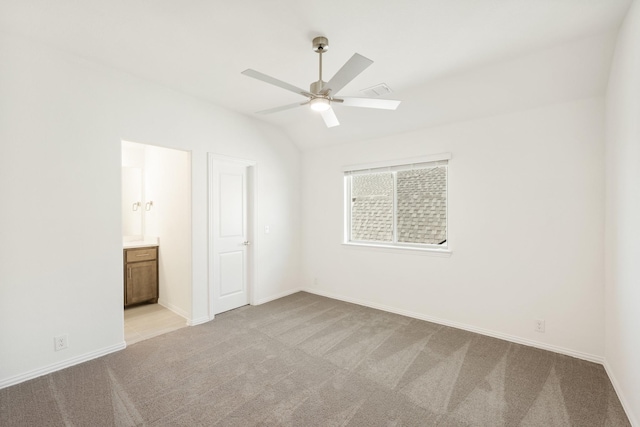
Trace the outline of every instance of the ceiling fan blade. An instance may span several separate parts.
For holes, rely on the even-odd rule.
[[[290,91],[301,95],[306,97],[310,97],[312,96],[309,92],[297,87],[254,70],[252,69],[248,69],[240,73],[245,75]]]
[[[402,101],[395,100],[381,99],[369,98],[348,97],[336,98],[331,101],[340,103],[345,106],[354,107],[359,107],[379,109],[395,110],[399,105]]]
[[[336,94],[345,86],[374,62],[357,53],[355,53],[332,78],[328,83],[323,86],[322,91],[325,93],[329,93],[331,97]]]
[[[298,103],[290,104],[265,110],[262,110],[255,113],[257,114],[269,114],[286,110],[290,109],[307,104],[308,104],[308,100],[307,102]]]
[[[337,126],[340,124],[335,113],[332,108],[330,108],[326,110],[321,112],[321,115],[327,127],[329,128]]]

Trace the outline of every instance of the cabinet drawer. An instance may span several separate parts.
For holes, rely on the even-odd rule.
[[[147,247],[149,248],[129,249],[126,250],[126,263],[133,262],[153,260],[157,259],[157,247]]]

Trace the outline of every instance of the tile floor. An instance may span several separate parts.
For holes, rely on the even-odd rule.
[[[187,326],[185,319],[164,307],[159,304],[147,304],[124,309],[125,340],[128,345],[176,330]]]

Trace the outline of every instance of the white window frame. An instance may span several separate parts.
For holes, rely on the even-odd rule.
[[[449,152],[434,155],[389,161],[347,166],[343,167],[344,203],[343,209],[344,215],[343,244],[349,247],[374,248],[394,251],[417,251],[425,253],[438,254],[446,256],[451,254],[451,246],[449,224],[449,208],[450,204],[449,177],[452,156]],[[352,205],[351,188],[351,179],[353,175],[381,172],[396,172],[401,170],[416,169],[423,167],[437,166],[439,164],[447,164],[446,193],[447,197],[446,208],[446,244],[441,245],[431,244],[406,243],[398,242],[397,229],[397,184],[395,175],[393,182],[393,235],[392,242],[366,241],[351,241],[351,209]]]

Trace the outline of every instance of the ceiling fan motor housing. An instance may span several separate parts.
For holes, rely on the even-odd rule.
[[[320,37],[315,37],[312,42],[313,48],[314,51],[318,53],[322,53],[327,51],[329,46],[327,37],[318,36]]]
[[[322,96],[322,89],[326,82],[322,81],[323,80],[319,80],[310,84],[310,93],[315,94],[313,95],[318,95]]]

